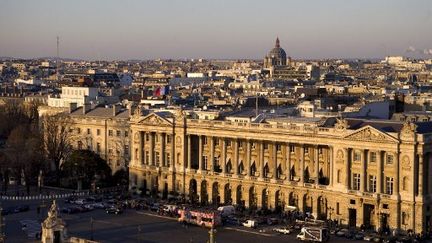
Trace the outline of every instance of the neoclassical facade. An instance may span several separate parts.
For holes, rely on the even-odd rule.
[[[277,118],[267,119],[261,123],[239,123],[217,120],[202,120],[186,118],[181,111],[173,112],[155,112],[144,116],[137,112],[131,118],[131,137],[130,187],[159,193],[163,197],[174,193],[184,194],[189,200],[211,204],[241,204],[246,207],[276,209],[282,210],[295,207],[301,211],[310,213],[319,219],[335,219],[344,224],[358,227],[362,224],[376,228],[382,227],[419,232],[427,230],[430,224],[430,198],[432,191],[431,168],[432,134],[431,123],[417,123],[330,118],[326,120]]]

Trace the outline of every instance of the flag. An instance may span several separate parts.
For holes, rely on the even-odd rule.
[[[154,96],[160,96],[161,94],[160,95],[161,91],[160,87],[159,87],[157,88],[156,88],[154,92]]]

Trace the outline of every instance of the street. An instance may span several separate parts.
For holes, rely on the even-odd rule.
[[[118,215],[112,214],[106,214],[105,210],[97,209],[90,212],[74,214],[66,214],[62,213],[61,215],[66,222],[69,236],[76,236],[90,239],[93,233],[93,239],[102,242],[128,242],[153,243],[176,242],[186,243],[195,242],[203,243],[207,241],[209,236],[208,229],[195,226],[185,226],[177,221],[176,219],[157,215],[148,211],[125,210],[122,214]],[[296,233],[289,235],[281,235],[268,230],[262,232],[258,229],[253,230],[240,226],[234,227],[221,227],[217,228],[216,241],[226,243],[232,242],[239,243],[264,243],[269,241],[277,243],[300,242],[295,239]],[[19,221],[25,219],[32,219],[36,220],[38,218],[36,208],[39,202],[3,202],[2,206],[5,208],[11,206],[23,204],[30,205],[30,211],[5,216],[6,222],[6,230],[7,242],[38,242],[34,240],[29,240],[22,230]],[[346,238],[339,238],[333,237],[330,242],[346,242]],[[64,204],[61,199],[59,202],[61,208]],[[44,215],[43,218],[46,218],[46,210],[42,210]],[[93,231],[91,222],[93,217]]]

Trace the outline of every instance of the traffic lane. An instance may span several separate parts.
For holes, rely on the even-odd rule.
[[[92,215],[94,219],[93,230],[94,239],[104,242],[150,242],[154,243],[163,242],[207,242],[209,236],[208,229],[195,226],[185,226],[174,219],[165,218],[154,215],[142,214],[142,212],[137,212],[129,210],[122,215],[106,215],[102,211],[96,212]],[[235,227],[225,228],[221,227],[217,229],[216,236],[217,241],[224,242],[247,243],[254,242],[261,243],[273,242],[277,243],[300,242],[295,238],[296,234],[286,235],[281,235],[270,231],[262,234],[257,230],[253,230],[242,227]],[[71,235],[75,235],[90,239],[91,233],[91,226],[89,217],[75,217],[77,218],[68,220],[68,229]],[[348,242],[343,238],[332,238],[330,242]]]

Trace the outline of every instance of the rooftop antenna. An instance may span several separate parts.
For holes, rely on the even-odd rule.
[[[59,48],[60,40],[58,35],[56,38],[57,42],[56,40],[57,44],[56,55],[56,78],[58,82],[59,80]]]

